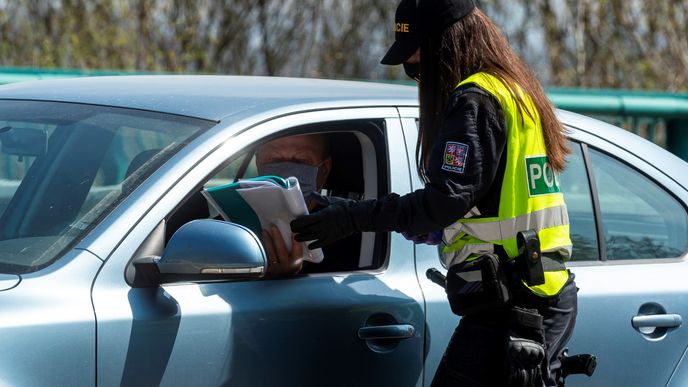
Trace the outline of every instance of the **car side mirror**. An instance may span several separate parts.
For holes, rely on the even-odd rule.
[[[200,282],[250,280],[263,277],[266,269],[266,255],[261,243],[254,233],[244,226],[219,220],[202,219],[192,221],[182,226],[173,234],[161,256],[147,256],[135,259],[132,263],[136,272],[132,287],[143,287],[182,282]]]

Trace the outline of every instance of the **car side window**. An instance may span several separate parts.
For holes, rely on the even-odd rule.
[[[315,203],[315,211],[333,202],[354,199],[373,198],[388,192],[386,145],[383,121],[363,120],[354,120],[313,124],[286,129],[276,135],[264,138],[230,158],[224,166],[206,180],[203,185],[205,189],[235,182],[240,179],[251,178],[259,175],[258,148],[264,152],[277,152],[281,158],[288,154],[290,159],[276,163],[294,162],[298,164],[299,158],[307,155],[308,151],[287,151],[284,147],[299,146],[297,142],[282,142],[283,139],[318,133],[320,138],[324,136],[329,157],[329,173],[322,183],[322,188],[317,195],[309,194],[307,203],[311,208]],[[325,257],[321,264],[305,263],[300,273],[323,273],[375,269],[383,265],[387,234],[358,233],[323,249]],[[193,192],[167,219],[166,234],[168,241],[174,231],[190,220],[208,217],[218,219],[222,218],[220,212],[210,204],[200,192]],[[265,174],[282,175],[275,171]],[[232,219],[232,213],[227,213],[228,218]]]
[[[631,259],[668,258],[681,256],[688,248],[688,216],[683,205],[676,199],[648,177],[626,164],[594,149],[590,149],[589,154],[599,199],[606,250],[606,258],[610,260]]]
[[[241,153],[236,157],[225,167],[217,173],[203,185],[207,188],[231,183],[240,178],[257,176],[257,169],[255,159],[255,151],[252,149]]]
[[[560,184],[568,210],[570,225],[570,234],[573,246],[572,261],[583,261],[598,260],[600,256],[590,186],[580,144],[572,141],[571,146],[572,153],[568,158],[568,164],[563,173],[559,176]]]

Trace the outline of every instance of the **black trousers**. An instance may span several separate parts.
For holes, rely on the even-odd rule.
[[[505,351],[508,334],[508,310],[501,309],[462,318],[449,343],[432,382],[432,387],[490,387],[505,386]],[[537,296],[529,292],[520,297],[519,306],[531,309],[537,309],[543,317],[545,344],[548,360],[542,370],[543,386],[556,387],[560,365],[558,358],[571,336],[574,328],[577,311],[577,289],[575,285],[573,272],[569,280],[557,296],[546,298]]]

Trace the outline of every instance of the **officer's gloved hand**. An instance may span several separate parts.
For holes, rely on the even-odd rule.
[[[540,367],[545,355],[545,351],[542,345],[531,340],[519,338],[510,337],[507,352],[507,386],[512,387],[527,387],[542,386],[542,381]]]
[[[352,218],[350,203],[342,202],[344,203],[334,203],[313,214],[298,217],[290,223],[291,229],[295,234],[296,241],[302,242],[315,241],[308,245],[309,250],[316,249],[333,243],[357,231],[358,231]]]
[[[540,365],[545,355],[544,346],[534,341],[522,338],[510,337],[507,349],[507,355],[511,357],[512,362],[515,366],[528,368]]]
[[[506,387],[523,387],[542,386],[541,365],[545,359],[546,353],[544,346],[544,339],[542,327],[542,317],[534,310],[513,307],[511,311],[511,317],[509,333],[507,340],[505,361],[507,382]]]

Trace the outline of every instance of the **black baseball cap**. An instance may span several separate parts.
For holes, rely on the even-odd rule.
[[[471,12],[476,7],[475,0],[402,0],[397,8],[395,16],[395,41],[381,61],[384,65],[398,65],[407,60],[419,47],[422,34],[435,34],[444,30]]]
[[[421,30],[425,33],[433,34],[444,31],[450,26],[468,14],[476,8],[475,0],[419,0],[418,11],[421,16],[420,19]]]
[[[419,16],[417,2],[419,0],[402,0],[398,5],[395,16],[395,41],[381,61],[382,64],[389,65],[398,65],[409,59],[420,46],[420,35]]]

